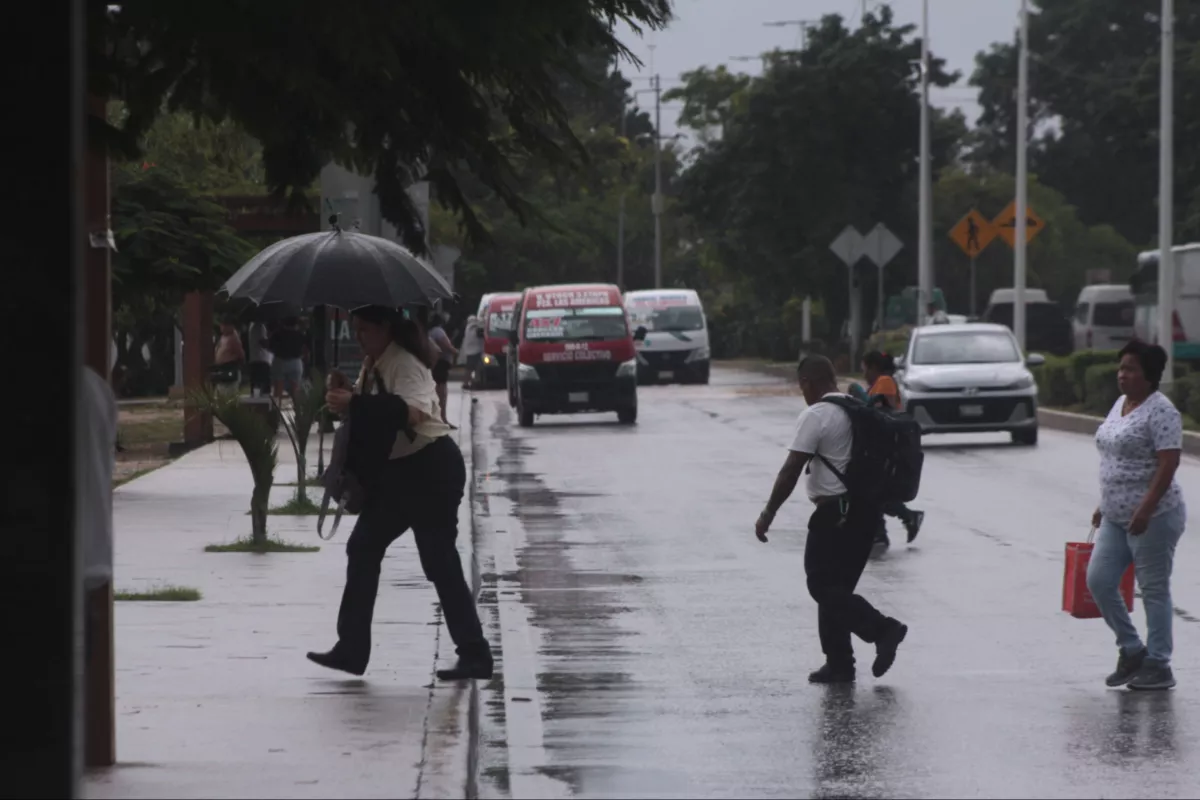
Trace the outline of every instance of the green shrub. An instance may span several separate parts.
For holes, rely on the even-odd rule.
[[[1106,416],[1120,396],[1120,391],[1117,385],[1118,364],[1114,363],[1092,365],[1085,373],[1085,396],[1083,401],[1085,409],[1090,412]]]
[[[1047,357],[1045,364],[1031,369],[1038,386],[1039,403],[1052,407],[1067,407],[1075,405],[1080,401],[1073,379],[1069,360],[1065,358]]]
[[[1193,420],[1200,421],[1200,384],[1195,384],[1188,393],[1186,406],[1180,409],[1182,411]]]
[[[1088,404],[1086,375],[1091,367],[1098,365],[1111,365],[1115,367],[1119,362],[1117,351],[1085,351],[1074,352],[1069,358],[1071,373],[1071,378],[1075,386],[1075,390],[1080,402]]]
[[[1172,401],[1178,410],[1186,413],[1194,398],[1200,399],[1200,373],[1192,372],[1187,372],[1172,383],[1169,394]]]

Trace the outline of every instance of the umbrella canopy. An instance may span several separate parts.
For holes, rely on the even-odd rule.
[[[263,323],[274,322],[293,317],[300,318],[303,314],[303,310],[299,307],[289,303],[277,302],[268,302],[260,304],[256,304],[248,300],[243,304],[238,313],[238,319],[245,322],[259,322]]]
[[[286,239],[265,248],[228,279],[221,289],[233,298],[246,298],[258,304],[280,303],[302,308],[327,305],[348,309],[369,305],[396,307],[407,305],[429,305],[440,299],[451,299],[455,296],[447,282],[428,264],[397,243],[386,239],[356,232],[336,230],[307,234]]]

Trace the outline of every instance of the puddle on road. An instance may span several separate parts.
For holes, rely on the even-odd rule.
[[[637,703],[638,691],[620,665],[635,657],[622,643],[634,634],[620,628],[614,618],[630,610],[621,599],[645,581],[640,575],[604,573],[578,569],[571,560],[572,549],[593,545],[573,540],[570,516],[562,506],[564,500],[604,496],[588,492],[558,492],[546,485],[540,474],[530,471],[525,459],[536,450],[528,440],[514,434],[511,410],[501,407],[490,431],[490,442],[501,451],[487,477],[489,493],[507,498],[525,534],[525,542],[516,553],[516,573],[481,575],[483,588],[494,599],[499,577],[518,584],[521,602],[530,612],[530,623],[540,632],[538,687],[543,699],[544,745],[552,760],[562,763],[547,766],[578,794],[584,779],[576,765],[587,760],[574,720],[586,727],[588,720],[610,716],[618,704]],[[490,703],[489,713],[496,722],[503,720],[503,685],[499,683],[498,702]],[[504,520],[494,519],[491,524],[497,535],[507,535]],[[490,514],[490,507],[479,505],[481,513]]]

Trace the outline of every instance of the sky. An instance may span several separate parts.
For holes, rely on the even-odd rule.
[[[761,69],[758,55],[775,48],[790,49],[800,46],[801,28],[797,25],[770,27],[764,22],[816,20],[827,14],[840,14],[855,28],[861,16],[863,0],[674,0],[675,18],[666,30],[637,35],[625,26],[617,32],[622,41],[643,63],[640,69],[630,64],[621,64],[622,72],[632,80],[635,89],[649,88],[651,74],[661,74],[663,91],[681,85],[680,74],[698,67],[724,65],[731,70],[757,74]],[[979,113],[973,89],[965,84],[973,70],[975,54],[997,41],[1012,41],[1017,28],[1020,0],[929,0],[929,44],[934,55],[946,59],[949,70],[963,73],[958,86],[931,90],[931,104],[945,108],[960,107],[972,124]],[[890,5],[897,24],[913,23],[920,27],[923,0],[867,0],[868,8]],[[674,134],[681,102],[662,106],[663,135]],[[654,108],[651,94],[638,97],[638,104],[644,108]],[[735,57],[752,57],[747,61],[737,61]]]

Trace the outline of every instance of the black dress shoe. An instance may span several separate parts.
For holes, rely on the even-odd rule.
[[[459,658],[452,668],[437,670],[436,675],[439,680],[452,681],[475,679],[487,680],[492,678],[494,670],[493,659],[471,658]]]
[[[311,661],[319,665],[330,669],[342,671],[357,676],[362,676],[366,670],[366,660],[352,659],[335,649],[325,653],[308,652],[306,657]]]
[[[854,666],[834,665],[827,662],[820,668],[810,673],[808,679],[810,683],[819,684],[841,684],[854,682],[856,678],[856,671]]]
[[[909,630],[907,626],[895,620],[891,620],[886,630],[876,642],[876,658],[872,667],[872,673],[877,678],[882,677],[891,667],[895,660],[898,648],[905,638]]]

